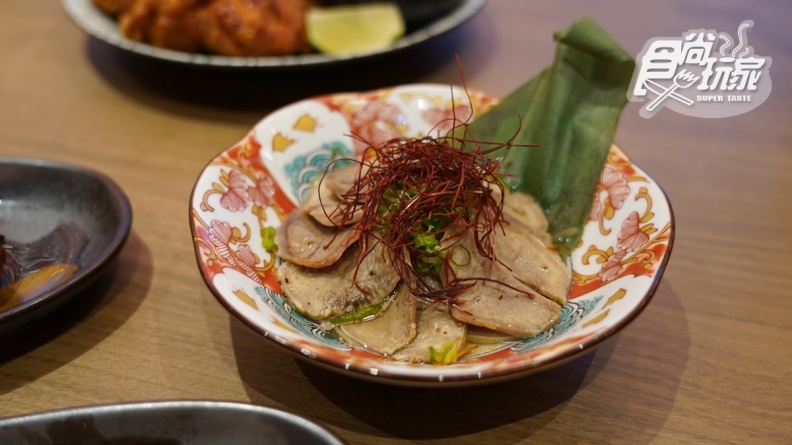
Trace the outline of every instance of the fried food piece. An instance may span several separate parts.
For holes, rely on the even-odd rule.
[[[268,56],[307,53],[312,50],[305,33],[304,16],[306,11],[312,4],[312,0],[213,0],[198,13],[202,33],[203,45],[209,52],[229,56]]]
[[[312,49],[306,37],[304,18],[307,9],[314,4],[314,0],[92,0],[95,6],[111,17],[117,18],[121,34],[130,39],[163,48],[189,52],[205,52],[230,56],[267,56],[309,53]]]
[[[112,17],[116,18],[129,9],[136,0],[93,0],[93,4],[104,13]]]
[[[133,0],[132,5],[119,16],[119,27],[122,34],[130,39],[151,44],[158,47],[188,52],[195,52],[201,50],[201,31],[197,19],[197,11],[206,4],[208,0]]]

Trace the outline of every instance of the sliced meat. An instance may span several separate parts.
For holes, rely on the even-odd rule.
[[[509,226],[504,226],[505,235],[499,230],[495,232],[494,248],[498,261],[492,261],[478,254],[474,242],[472,233],[465,234],[462,238],[454,237],[455,229],[450,230],[441,242],[442,247],[450,250],[448,260],[453,275],[444,274],[443,279],[447,287],[454,279],[472,285],[453,298],[452,313],[459,320],[512,335],[531,337],[547,329],[557,322],[561,307],[560,301],[565,302],[570,281],[568,271],[560,273],[556,261],[565,269],[559,258],[552,259],[545,254],[556,255],[530,234],[524,234]],[[534,287],[557,287],[558,303],[534,291]]]
[[[278,247],[278,255],[285,260],[305,267],[320,268],[329,266],[337,261],[342,255],[349,245],[356,241],[359,234],[356,230],[340,230],[335,227],[322,226],[313,218],[297,210],[288,215],[276,231],[275,240]]]
[[[445,236],[441,243],[443,248],[451,248],[450,265],[457,279],[467,280],[479,278],[492,278],[518,289],[528,288],[562,305],[566,304],[571,280],[571,272],[556,253],[548,248],[537,238],[516,226],[504,225],[502,229],[495,229],[493,246],[497,261],[491,261],[479,255],[475,246],[472,233],[466,234],[465,238],[459,240],[459,244],[452,248],[453,236]],[[454,234],[454,228],[448,232]]]
[[[332,170],[325,175],[323,181],[331,192],[340,197],[350,191],[357,182],[366,175],[369,169],[368,164],[355,162],[348,165],[338,168]]]
[[[416,319],[417,329],[417,334],[414,340],[402,349],[393,354],[394,359],[413,363],[430,362],[430,347],[437,349],[450,342],[456,346],[457,350],[461,351],[466,343],[466,339],[468,326],[453,317],[450,312],[448,304],[442,303],[434,303],[419,299],[417,303]]]
[[[327,226],[348,226],[359,222],[362,217],[362,206],[346,216],[339,208],[343,195],[350,191],[358,179],[358,175],[362,173],[358,164],[352,165],[336,169],[329,172],[320,179],[314,180],[301,206],[302,210],[313,217],[321,224]]]
[[[358,242],[345,251],[339,260],[328,267],[316,269],[297,265],[286,261],[278,268],[277,276],[281,289],[298,311],[315,320],[324,320],[330,317],[352,313],[370,305],[380,303],[392,293],[399,281],[399,277],[385,255],[383,245],[372,241],[372,248],[362,261],[358,270],[357,260],[360,249]],[[357,286],[352,282],[357,268]]]
[[[505,191],[504,196],[503,216],[506,222],[511,225],[530,233],[535,236],[547,246],[552,246],[552,241],[551,237],[548,231],[548,225],[544,210],[539,205],[533,197],[525,193],[510,191]]]
[[[416,298],[409,290],[407,286],[401,285],[398,289],[393,301],[382,314],[371,320],[356,323],[340,325],[337,329],[342,337],[354,345],[358,345],[382,354],[388,355],[392,354],[406,345],[416,337]]]
[[[512,226],[505,226],[504,232],[496,231],[495,242],[495,250],[498,260],[504,263],[512,272],[514,278],[531,289],[561,305],[566,304],[571,282],[571,271],[555,252],[547,248],[544,243],[531,234]]]
[[[522,338],[517,336],[505,334],[494,330],[475,325],[470,325],[468,329],[468,342],[481,345],[501,344],[505,342],[517,341]]]
[[[475,325],[484,327],[511,335],[523,337],[533,337],[553,326],[559,319],[561,306],[554,302],[538,294],[509,288],[501,284],[488,281],[477,281],[474,286],[455,297],[451,310],[452,315],[458,320]]]

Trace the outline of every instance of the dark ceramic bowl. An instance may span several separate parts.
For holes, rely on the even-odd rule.
[[[406,22],[410,25],[418,24],[441,17],[460,5],[463,0],[394,0],[401,10]],[[324,0],[319,3],[330,5],[340,5],[354,3],[377,3],[384,0]]]
[[[0,419],[0,443],[7,445],[19,444],[42,445],[86,444],[95,445],[199,445],[233,444],[237,445],[268,444],[341,445],[346,443],[327,429],[301,416],[276,409],[239,403],[212,401],[162,401],[158,402],[141,402],[73,408],[4,419]]]
[[[22,158],[0,158],[0,232],[5,238],[6,261],[1,270],[0,281],[5,287],[0,290],[0,337],[14,333],[53,311],[67,301],[80,294],[83,289],[97,279],[125,243],[131,227],[132,213],[128,199],[122,190],[113,180],[101,173],[74,166],[46,161]],[[10,291],[16,281],[40,271],[48,265],[68,265],[68,270],[55,278],[38,280],[16,294]]]
[[[103,42],[131,53],[148,58],[191,66],[235,70],[303,70],[335,67],[345,65],[372,58],[391,55],[409,48],[413,48],[450,31],[463,24],[483,8],[487,0],[397,0],[405,18],[407,26],[406,34],[388,47],[380,50],[360,54],[341,56],[332,56],[316,53],[301,55],[258,57],[236,57],[175,51],[156,47],[128,39],[120,34],[117,23],[94,6],[91,0],[60,0],[69,17],[85,32]],[[322,0],[322,4],[331,4],[337,1],[347,3],[373,0]]]

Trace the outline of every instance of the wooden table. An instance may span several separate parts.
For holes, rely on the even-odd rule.
[[[405,54],[348,69],[294,73],[237,73],[172,66],[133,56],[85,36],[54,1],[6,0],[0,3],[0,155],[32,157],[67,162],[98,170],[114,178],[127,193],[135,210],[132,234],[116,262],[99,281],[47,323],[12,344],[0,344],[0,417],[89,404],[168,399],[232,400],[285,409],[310,417],[355,444],[424,443],[785,443],[792,438],[792,221],[792,54],[789,4],[779,1],[714,1],[624,2],[619,0],[547,2],[493,0],[465,26]],[[625,108],[615,141],[665,188],[676,215],[676,239],[668,269],[650,305],[634,323],[593,353],[538,375],[488,386],[448,390],[407,389],[366,383],[313,367],[281,351],[227,312],[207,289],[197,269],[188,224],[188,199],[195,180],[207,162],[275,108],[314,94],[418,82],[458,83],[457,53],[463,61],[467,85],[502,97],[550,63],[554,50],[552,31],[566,27],[587,11],[635,57],[651,37],[675,36],[694,28],[716,29],[734,35],[742,20],[755,20],[748,39],[758,55],[772,57],[773,92],[763,105],[743,115],[721,119],[694,118],[664,109],[650,120],[638,116],[640,104],[631,103]]]

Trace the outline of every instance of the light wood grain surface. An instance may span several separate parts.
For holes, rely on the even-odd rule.
[[[291,73],[211,71],[165,64],[130,55],[86,36],[54,1],[6,0],[0,3],[0,156],[21,156],[60,161],[96,169],[114,178],[129,196],[134,212],[133,232],[119,257],[99,281],[36,330],[0,345],[0,417],[85,405],[144,400],[181,399],[232,400],[279,408],[305,415],[355,444],[433,443],[476,444],[593,443],[787,443],[792,437],[792,125],[792,34],[789,23],[792,7],[782,0],[629,2],[612,0],[548,2],[493,0],[467,24],[415,50],[353,68]],[[755,20],[748,38],[758,54],[772,58],[773,93],[763,105],[747,114],[723,119],[694,118],[663,110],[650,120],[639,116],[636,102],[626,106],[615,141],[666,189],[676,216],[676,238],[669,266],[651,304],[636,321],[595,352],[541,374],[488,386],[448,390],[407,389],[366,383],[315,368],[278,349],[227,312],[206,287],[197,269],[188,222],[188,201],[194,181],[210,159],[238,139],[266,114],[292,101],[319,93],[365,89],[411,82],[457,83],[459,74],[454,55],[460,55],[468,86],[502,97],[550,63],[554,50],[552,31],[566,27],[588,12],[635,57],[650,37],[677,36],[690,29],[705,28],[735,33],[742,20]]]

